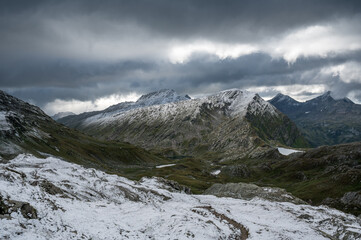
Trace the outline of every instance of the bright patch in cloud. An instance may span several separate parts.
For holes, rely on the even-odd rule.
[[[69,111],[77,114],[90,111],[102,110],[110,106],[121,102],[130,101],[135,101],[141,96],[135,93],[131,93],[127,95],[119,95],[115,94],[108,96],[96,99],[95,101],[82,101],[74,99],[70,100],[65,100],[57,99],[45,105],[44,111],[50,115],[53,115],[59,112],[64,112]]]
[[[198,41],[188,44],[183,44],[172,47],[170,51],[169,58],[172,63],[184,63],[190,58],[192,54],[197,53],[202,53],[213,54],[217,56],[221,59],[230,58],[236,58],[240,56],[249,54],[258,51],[258,49],[256,46],[249,44],[229,44],[217,43],[206,41]]]
[[[326,57],[331,54],[339,53],[361,49],[361,40],[359,35],[350,31],[340,29],[339,23],[333,26],[323,26],[317,25],[308,27],[294,31],[278,39],[274,39],[264,50],[274,56],[278,57],[282,57],[290,63],[295,62],[300,57],[305,56],[303,57],[315,56]]]
[[[324,74],[328,74],[333,76],[334,77],[339,77],[341,81],[345,82],[346,83],[350,83],[354,82],[361,83],[361,64],[356,62],[347,62],[347,63],[329,67],[323,68],[321,72]]]

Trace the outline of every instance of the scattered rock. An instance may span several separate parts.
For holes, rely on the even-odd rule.
[[[303,214],[297,217],[300,219],[303,219],[310,220],[314,218],[313,216],[307,214]]]
[[[32,207],[29,203],[24,203],[21,207],[21,212],[24,217],[28,219],[37,219],[37,213],[36,209]]]
[[[133,192],[126,188],[122,186],[116,186],[123,195],[126,198],[132,201],[139,202],[140,200],[140,196],[134,192]]]
[[[8,207],[3,201],[3,199],[1,195],[0,196],[0,216],[6,214],[8,214]]]
[[[17,201],[6,199],[8,200],[4,200],[2,196],[0,196],[0,219],[11,219],[11,213],[20,211],[24,218],[31,219],[36,219],[38,218],[36,209],[26,202]]]
[[[190,188],[186,186],[182,185],[175,181],[162,178],[157,178],[157,180],[165,186],[167,190],[171,191],[172,192],[183,192],[187,194],[191,194],[192,193]]]
[[[43,180],[45,181],[42,181],[40,185],[43,190],[48,193],[52,195],[61,194],[65,193],[64,192],[62,189],[56,186],[50,182]]]

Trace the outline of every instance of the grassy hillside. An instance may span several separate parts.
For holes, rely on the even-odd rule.
[[[114,171],[120,167],[136,165],[152,166],[163,163],[163,159],[152,154],[143,149],[127,143],[112,141],[103,141],[90,137],[72,129],[70,129],[56,122],[35,106],[31,105],[0,91],[0,111],[2,118],[0,132],[0,157],[7,159],[11,159],[17,154],[25,152],[44,157],[49,154],[60,157],[66,160],[88,166],[110,171]]]

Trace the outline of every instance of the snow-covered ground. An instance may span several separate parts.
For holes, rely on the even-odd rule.
[[[326,207],[315,207],[307,205],[297,205],[286,202],[273,202],[260,199],[254,199],[250,201],[228,198],[222,198],[206,195],[188,195],[184,193],[172,191],[170,186],[156,178],[146,178],[136,182],[114,175],[110,175],[97,170],[84,168],[52,157],[41,159],[28,155],[21,155],[8,163],[0,165],[0,192],[3,198],[30,203],[37,211],[37,219],[27,219],[19,212],[13,212],[10,219],[0,218],[0,239],[246,239],[314,239],[326,239],[333,238],[360,239],[361,235],[360,219]]]
[[[303,151],[292,149],[285,148],[279,147],[278,146],[278,150],[280,154],[285,155],[286,155],[286,156],[296,152],[303,152]]]

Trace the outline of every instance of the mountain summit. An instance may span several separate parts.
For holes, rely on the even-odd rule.
[[[306,144],[293,123],[284,115],[257,94],[237,89],[231,89],[198,99],[179,98],[172,90],[161,91],[144,95],[136,103],[130,103],[122,108],[112,108],[112,111],[106,110],[89,115],[83,114],[82,119],[77,116],[71,116],[58,120],[61,122],[96,137],[103,139],[119,140],[129,142],[147,149],[158,149],[161,153],[168,149],[182,155],[197,155],[212,152],[223,153],[227,155],[246,155],[265,143],[276,141],[288,145],[298,146]]]
[[[149,106],[169,103],[183,101],[191,99],[188,95],[183,96],[179,95],[175,90],[169,89],[163,89],[161,90],[142,95],[136,102],[122,102],[118,104],[113,105],[101,111],[86,112],[78,115],[72,115],[67,116],[57,119],[58,122],[72,128],[81,128],[82,122],[91,117],[96,116],[99,118],[104,118],[113,114],[120,114],[121,112],[125,112],[130,110]]]
[[[162,89],[162,90],[154,92],[149,93],[141,96],[136,102],[136,104],[148,106],[155,105],[163,104],[172,102],[176,102],[189,99],[191,98],[187,95],[185,96],[181,96],[177,94],[175,90],[169,89]]]

